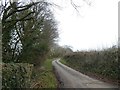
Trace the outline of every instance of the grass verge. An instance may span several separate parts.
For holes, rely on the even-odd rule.
[[[41,68],[34,70],[34,72],[32,76],[34,78],[33,83],[31,87],[34,88],[57,88],[57,81],[55,76],[53,72],[52,61],[53,60],[49,59],[45,61]]]
[[[61,59],[60,58],[60,62],[63,64],[67,65],[67,62],[65,60]]]

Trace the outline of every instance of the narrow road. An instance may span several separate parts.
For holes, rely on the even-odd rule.
[[[60,84],[60,88],[112,88],[112,90],[115,90],[113,89],[118,87],[116,86],[114,86],[98,80],[91,78],[90,77],[83,74],[65,65],[59,62],[59,58],[58,60],[54,60],[52,63],[53,66],[55,70],[55,72],[57,76],[57,78],[58,78],[61,85]]]

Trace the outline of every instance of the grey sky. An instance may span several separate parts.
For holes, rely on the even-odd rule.
[[[79,0],[81,2],[77,2],[79,1],[77,0],[73,0],[76,4],[81,6],[79,9],[79,15],[71,5],[69,1],[71,0],[52,0],[52,1],[63,8],[59,9],[54,9],[54,12],[56,20],[60,23],[58,25],[60,36],[60,38],[58,43],[62,46],[64,45],[68,45],[72,46],[74,50],[82,50],[95,49],[109,47],[117,43],[118,37],[118,1],[120,0],[84,0],[85,1],[92,1],[91,6],[88,5],[82,0]]]

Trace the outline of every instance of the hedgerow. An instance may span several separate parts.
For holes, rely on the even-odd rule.
[[[94,50],[88,51],[83,51],[75,52],[71,54],[67,55],[66,54],[63,58],[67,63],[67,64],[73,68],[82,72],[86,73],[90,72],[95,73],[102,75],[111,79],[118,80],[120,80],[120,78],[117,76],[120,75],[120,69],[119,65],[118,60],[120,53],[117,47],[112,47],[114,48],[110,48],[99,51]]]
[[[22,63],[3,63],[2,68],[2,88],[29,88],[30,86],[31,81],[31,77],[33,66],[32,64]]]

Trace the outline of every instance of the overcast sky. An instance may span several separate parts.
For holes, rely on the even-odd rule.
[[[102,48],[109,47],[117,43],[118,37],[118,1],[120,0],[90,0],[91,2],[91,6],[90,6],[85,2],[83,1],[89,1],[87,0],[73,0],[77,5],[81,6],[79,9],[79,13],[77,13],[75,9],[71,6],[70,2],[69,1],[71,0],[52,0],[53,2],[62,7],[63,8],[57,9],[55,9],[54,12],[56,20],[59,22],[58,25],[59,33],[60,35],[58,43],[62,46],[64,45],[68,45],[73,47],[73,50],[82,50],[97,49]],[[76,2],[76,1],[80,1],[81,2]]]

